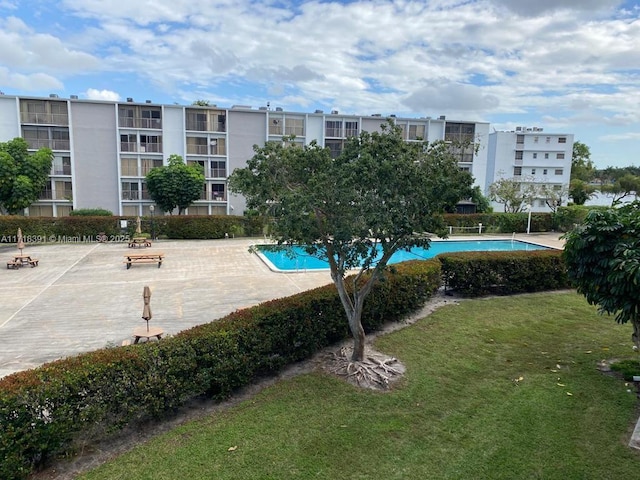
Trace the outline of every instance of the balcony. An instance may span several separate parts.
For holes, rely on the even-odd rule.
[[[341,138],[342,136],[342,128],[340,127],[335,128],[327,127],[325,133],[326,137],[337,137]]]
[[[208,151],[209,149],[208,145],[200,145],[188,144],[187,147],[187,154],[206,155],[208,155]]]
[[[122,193],[122,200],[139,200],[139,191],[123,190]]]
[[[71,175],[71,166],[67,165],[68,166],[54,166],[53,170],[52,171],[52,175]]]

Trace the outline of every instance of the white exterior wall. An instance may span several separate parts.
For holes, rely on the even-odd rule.
[[[485,192],[488,196],[489,187],[492,183],[502,178],[519,178],[524,183],[532,183],[540,185],[560,186],[562,188],[568,188],[571,171],[571,164],[574,134],[544,132],[540,129],[524,129],[511,132],[494,132],[489,135],[488,162],[486,170]],[[537,199],[533,206],[533,211],[542,212],[547,212],[551,209],[543,203],[543,199]],[[503,211],[505,205],[493,202],[494,211]],[[514,175],[514,170],[518,166],[522,172],[520,176]],[[522,159],[516,159],[516,152],[522,152]],[[518,137],[523,138],[523,142],[518,143]],[[558,141],[562,138],[566,139],[563,144]],[[566,205],[567,198],[562,202]]]
[[[0,96],[0,141],[4,142],[21,136],[20,127],[19,106],[17,97],[10,97]]]

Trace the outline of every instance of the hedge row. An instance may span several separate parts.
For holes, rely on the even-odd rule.
[[[445,289],[450,289],[465,296],[477,296],[489,294],[511,294],[571,288],[562,256],[562,250],[538,250],[536,251],[489,252],[461,252],[438,255],[437,259],[441,262]]]
[[[136,217],[124,216],[81,216],[48,217],[0,216],[0,243],[15,243],[15,237],[19,227],[25,239],[44,242],[63,237],[77,237],[97,241],[98,234],[103,234],[110,238],[120,238],[123,234],[134,236],[136,225]],[[149,234],[153,232],[156,236],[174,239],[217,239],[235,236],[248,236],[261,235],[263,228],[263,220],[258,217],[222,216],[157,216],[153,217],[141,217],[141,230]],[[121,220],[127,220],[127,228],[121,229]]]
[[[192,328],[158,342],[104,349],[53,362],[31,370],[16,373],[0,380],[0,479],[22,479],[55,456],[72,454],[75,443],[84,438],[99,438],[136,421],[163,417],[189,400],[203,395],[216,399],[226,398],[236,389],[253,381],[259,376],[274,373],[287,364],[308,358],[320,349],[349,336],[345,315],[334,285],[323,287],[235,312],[222,319]],[[363,323],[367,332],[377,329],[386,321],[396,321],[421,307],[441,284],[440,262],[431,260],[407,262],[389,269],[376,285],[367,300],[363,315]]]

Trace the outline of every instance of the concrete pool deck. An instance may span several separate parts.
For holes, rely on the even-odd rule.
[[[133,251],[124,243],[57,243],[42,245],[27,245],[23,253],[39,259],[39,266],[13,270],[0,268],[0,377],[61,358],[133,340],[133,330],[146,324],[141,317],[143,309],[143,286],[148,285],[152,292],[150,303],[153,316],[149,326],[160,327],[169,335],[222,317],[238,309],[294,294],[331,283],[329,272],[279,273],[270,271],[256,255],[249,252],[250,245],[264,242],[261,238],[188,241],[163,240],[154,242],[149,252],[163,252],[165,256],[161,268],[154,264],[141,264],[126,268],[123,256]],[[561,249],[564,243],[557,234],[516,235],[517,239]],[[1,245],[0,260],[8,260],[17,252],[15,245]],[[468,239],[507,238],[503,236],[483,235],[479,237],[454,237]]]

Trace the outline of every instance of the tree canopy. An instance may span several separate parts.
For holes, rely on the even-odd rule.
[[[594,179],[595,173],[596,172],[595,167],[591,159],[591,153],[589,147],[582,142],[577,141],[573,143],[571,173],[571,180],[580,180],[584,182],[588,182]]]
[[[205,181],[204,173],[199,165],[186,165],[182,157],[174,154],[169,156],[168,165],[151,169],[146,176],[146,182],[149,195],[163,212],[171,212],[177,208],[180,216],[194,201],[200,199]]]
[[[526,205],[531,204],[536,195],[536,190],[532,178],[524,181],[520,179],[502,177],[489,186],[489,198],[493,201],[504,204],[504,211],[508,213],[517,213],[523,211]]]
[[[638,292],[640,284],[640,202],[635,202],[619,208],[590,211],[583,223],[564,236],[566,240],[563,256],[567,265],[569,278],[576,284],[578,292],[584,295],[589,303],[597,306],[601,313],[615,315],[615,320],[620,323],[632,322],[634,331],[633,337],[636,347],[640,349],[640,296]]]
[[[470,197],[473,180],[469,173],[461,171],[444,143],[403,142],[399,127],[389,123],[382,126],[382,132],[364,132],[347,140],[342,154],[333,160],[328,150],[313,143],[304,147],[288,142],[269,142],[263,147],[254,146],[255,155],[249,160],[246,168],[235,170],[230,178],[230,189],[246,196],[248,208],[254,208],[271,217],[273,234],[280,245],[303,244],[308,253],[328,260],[332,278],[337,288],[354,340],[353,361],[361,361],[364,355],[364,332],[361,322],[362,308],[366,297],[394,252],[418,245],[429,247],[429,232],[446,233],[440,213],[452,210],[460,199]],[[351,269],[358,269],[348,287],[347,275]]]
[[[0,144],[0,209],[9,214],[17,214],[37,200],[41,192],[45,187],[50,173],[53,160],[53,155],[51,149],[43,148],[34,153],[28,153],[28,143],[22,138],[18,137]]]

